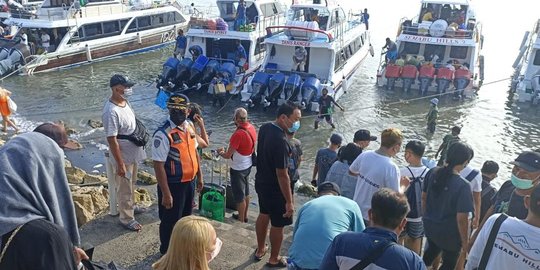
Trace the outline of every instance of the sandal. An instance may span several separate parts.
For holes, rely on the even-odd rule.
[[[263,254],[261,256],[257,256],[258,250],[258,248],[256,248],[253,254],[253,259],[256,261],[261,261],[263,257],[267,254],[268,249],[268,245],[265,245],[265,249]]]
[[[284,257],[279,257],[278,263],[274,264],[272,264],[269,262],[268,262],[264,265],[269,268],[286,268],[288,264],[286,258]]]
[[[123,224],[123,226],[127,229],[132,231],[136,231],[138,232],[142,229],[142,225],[138,222],[136,220],[132,220],[126,224]]]
[[[235,213],[233,213],[232,216],[234,219],[239,220],[239,214]],[[244,223],[247,223],[248,221],[248,220],[246,217]]]
[[[135,206],[134,209],[134,213],[135,215],[147,212],[148,210],[148,208],[140,206]]]

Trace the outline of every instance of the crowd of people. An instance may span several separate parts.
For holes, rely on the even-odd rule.
[[[318,197],[304,204],[295,215],[294,193],[295,183],[301,178],[299,170],[303,157],[301,142],[294,137],[300,128],[301,108],[288,102],[279,106],[275,120],[256,129],[249,120],[248,113],[244,108],[237,108],[233,115],[235,129],[226,148],[218,148],[217,154],[231,161],[230,174],[233,200],[239,213],[232,216],[241,223],[248,222],[247,214],[250,203],[250,176],[252,167],[256,165],[255,182],[259,214],[255,222],[256,244],[252,257],[254,261],[266,260],[266,267],[296,269],[482,269],[526,269],[537,267],[540,238],[540,150],[524,151],[514,160],[511,178],[498,191],[489,183],[496,179],[499,169],[498,162],[487,160],[479,171],[469,164],[475,155],[473,149],[459,137],[462,128],[456,126],[444,139],[437,152],[441,157],[437,166],[430,166],[424,156],[426,145],[418,140],[407,140],[398,128],[386,128],[377,138],[364,128],[356,132],[352,143],[344,144],[343,136],[333,133],[329,139],[329,145],[317,152],[312,177]],[[150,137],[128,101],[133,83],[126,76],[118,74],[110,79],[111,97],[106,100],[103,111],[104,128],[111,155],[110,160],[114,173],[120,224],[130,231],[141,231],[143,226],[135,219],[136,214],[147,211],[133,204],[133,190],[138,163],[146,157],[142,147],[149,141],[157,181],[160,251],[162,257],[152,265],[154,269],[209,269],[208,263],[219,255],[223,243],[207,218],[192,215],[195,194],[203,189],[204,179],[201,167],[201,150],[210,145],[200,109],[182,94],[174,94],[167,102],[169,117]],[[74,208],[65,173],[63,149],[68,142],[64,126],[47,122],[31,132],[17,136],[0,149],[0,195],[3,199],[0,209],[0,269],[75,269],[89,258],[81,248]],[[284,228],[294,224],[293,237],[287,256],[282,255]],[[400,168],[392,159],[402,152],[408,165]],[[379,140],[381,145],[375,150],[366,150],[370,143]]]

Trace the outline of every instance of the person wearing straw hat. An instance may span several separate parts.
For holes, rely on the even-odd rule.
[[[438,104],[439,100],[437,98],[433,98],[430,102],[431,105],[428,114],[426,115],[427,125],[427,130],[429,134],[433,134],[435,132],[437,119],[438,119]]]

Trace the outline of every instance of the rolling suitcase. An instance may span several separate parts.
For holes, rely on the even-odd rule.
[[[226,193],[226,189],[222,182],[221,162],[217,162],[214,160],[212,160],[210,183],[204,183],[203,188],[199,195],[199,210],[202,215],[219,221],[223,221],[225,209]],[[209,211],[209,209],[204,209],[204,205],[209,206],[203,202],[203,198],[211,199],[212,208],[219,207],[223,209],[212,209],[212,211]],[[219,180],[217,184],[214,181],[214,170],[216,163],[221,166],[218,175]],[[218,210],[222,213],[219,217],[211,216],[212,214],[210,212],[214,212]],[[220,201],[223,203],[221,207]],[[214,193],[220,194],[220,196]]]

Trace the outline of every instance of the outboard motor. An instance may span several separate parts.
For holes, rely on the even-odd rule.
[[[410,89],[412,84],[416,79],[418,71],[417,67],[413,65],[405,65],[402,69],[401,77],[403,81],[403,88],[404,92],[408,92]]]
[[[3,47],[0,50],[0,60],[4,60],[5,59],[9,56],[9,52],[10,52],[9,48]]]
[[[470,82],[471,74],[469,70],[465,69],[457,69],[454,74],[454,85],[456,89],[456,91],[454,95],[455,98],[461,98],[463,91],[468,85]]]
[[[313,98],[319,94],[320,86],[320,80],[315,77],[310,77],[306,78],[302,86],[302,100],[301,107],[306,108],[313,99]]]
[[[9,72],[13,71],[21,65],[25,65],[26,61],[25,59],[31,55],[28,46],[24,44],[20,43],[12,47],[10,50],[8,58],[0,61],[0,76],[3,76]]]
[[[285,80],[285,74],[281,73],[275,73],[270,79],[268,85],[269,85],[268,90],[269,94],[268,95],[265,99],[266,100],[265,105],[265,107],[269,106],[270,104],[278,98],[282,92]]]
[[[210,60],[206,65],[203,71],[203,73],[201,81],[203,83],[207,83],[211,81],[218,71],[220,67],[220,65],[218,61],[216,60]]]
[[[229,80],[234,80],[236,75],[236,66],[234,65],[235,64],[230,62],[226,62],[222,64],[219,69],[219,72],[223,73]]]
[[[190,71],[190,75],[188,83],[189,85],[193,85],[198,82],[201,78],[205,67],[209,61],[207,57],[203,55],[199,55],[191,67]]]
[[[301,100],[301,94],[300,96],[301,89],[302,79],[301,81],[301,76],[295,73],[290,75],[285,83],[284,88],[286,99],[296,103],[300,104]]]
[[[189,78],[191,66],[192,66],[193,62],[190,58],[185,58],[181,60],[177,66],[176,73],[176,77],[175,77],[173,82],[176,86],[175,88],[177,89],[185,83]]]
[[[260,103],[261,100],[263,95],[265,94],[269,84],[270,77],[271,75],[267,73],[263,72],[256,72],[251,82],[252,90],[252,92],[250,98],[248,102],[249,107],[253,107],[256,103]]]
[[[180,62],[176,57],[169,57],[163,65],[163,69],[161,74],[158,76],[157,83],[157,88],[159,89],[164,86],[168,85],[168,84],[176,75],[177,67]]]
[[[444,67],[443,68],[439,68],[437,71],[437,92],[440,93],[445,93],[453,78],[454,72],[454,71],[448,68]]]
[[[427,94],[428,89],[432,82],[435,74],[435,68],[432,66],[421,66],[420,69],[419,73],[418,78],[420,82],[420,93],[423,95]]]
[[[385,76],[387,79],[387,90],[393,90],[394,88],[396,79],[399,78],[401,70],[401,67],[397,65],[392,64],[388,64],[386,67],[385,72]]]

